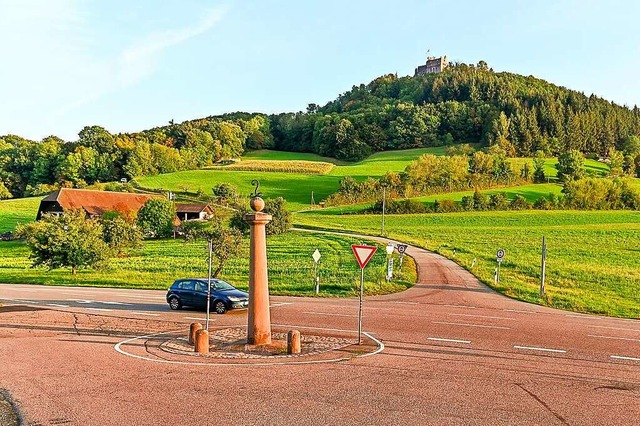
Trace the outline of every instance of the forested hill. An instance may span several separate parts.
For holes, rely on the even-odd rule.
[[[442,73],[411,77],[398,77],[392,74],[380,77],[366,85],[356,86],[325,106],[310,105],[306,114],[282,114],[271,118],[272,131],[277,149],[311,151],[344,159],[359,159],[374,151],[420,147],[447,144],[453,142],[478,142],[486,145],[499,144],[511,155],[531,155],[540,149],[551,155],[570,149],[603,155],[612,147],[621,149],[625,139],[631,135],[640,135],[640,111],[637,106],[631,109],[591,96],[549,83],[531,76],[527,77],[506,72],[494,73],[481,61],[477,66],[459,64],[451,66]]]
[[[506,155],[532,155],[539,150],[551,156],[574,148],[586,154],[606,155],[612,147],[640,162],[640,142],[635,136],[640,134],[640,110],[636,107],[630,109],[534,78],[507,73],[495,73],[481,61],[477,66],[454,64],[441,73],[414,77],[381,76],[368,84],[356,86],[325,106],[309,105],[306,112],[270,115],[240,112],[174,123],[135,133],[113,134],[98,125],[82,128],[76,141],[64,141],[52,135],[41,141],[31,141],[15,135],[0,136],[0,199],[48,193],[59,186],[83,187],[88,184],[203,167],[225,158],[237,158],[247,149],[272,148],[288,151],[307,151],[346,160],[360,160],[377,151],[444,145],[455,143],[477,143],[500,146]]]

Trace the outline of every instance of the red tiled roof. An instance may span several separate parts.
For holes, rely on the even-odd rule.
[[[150,199],[159,197],[155,195],[148,195],[116,192],[61,188],[60,190],[53,193],[43,199],[43,201],[57,201],[63,209],[69,210],[78,209],[83,209],[91,215],[101,215],[106,212],[111,211],[132,211],[136,212]]]
[[[175,205],[177,213],[199,213],[207,210],[212,211],[208,204],[196,203],[176,203]]]

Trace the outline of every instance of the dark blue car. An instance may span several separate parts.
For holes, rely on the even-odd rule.
[[[168,290],[166,297],[167,302],[172,310],[177,310],[185,306],[189,306],[199,308],[206,308],[207,300],[207,278],[190,278],[176,280]],[[227,310],[247,308],[249,295],[245,292],[241,291],[224,281],[217,279],[211,279],[211,310],[219,314],[224,314]]]

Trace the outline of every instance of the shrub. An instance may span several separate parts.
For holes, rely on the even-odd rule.
[[[491,195],[489,201],[489,205],[492,210],[506,210],[508,207],[508,202],[505,194],[503,193],[497,193]]]
[[[530,209],[531,207],[531,203],[530,203],[522,196],[518,194],[515,197],[510,203],[509,205],[511,209],[516,210],[521,210]]]
[[[285,233],[291,228],[292,224],[291,213],[286,208],[286,201],[281,197],[276,197],[278,198],[266,200],[265,205],[264,212],[268,214],[272,215],[272,220],[266,227],[266,231],[267,235],[275,235]]]

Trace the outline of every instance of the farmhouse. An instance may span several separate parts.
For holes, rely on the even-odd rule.
[[[43,199],[40,204],[36,219],[40,220],[43,214],[51,214],[60,215],[66,210],[72,210],[81,209],[85,211],[87,218],[96,218],[101,216],[106,212],[112,211],[137,213],[140,209],[149,199],[161,197],[160,195],[150,195],[102,191],[62,188]],[[186,204],[176,203],[176,215],[181,221],[199,219],[208,219],[213,215],[213,211],[209,205],[197,203]]]

